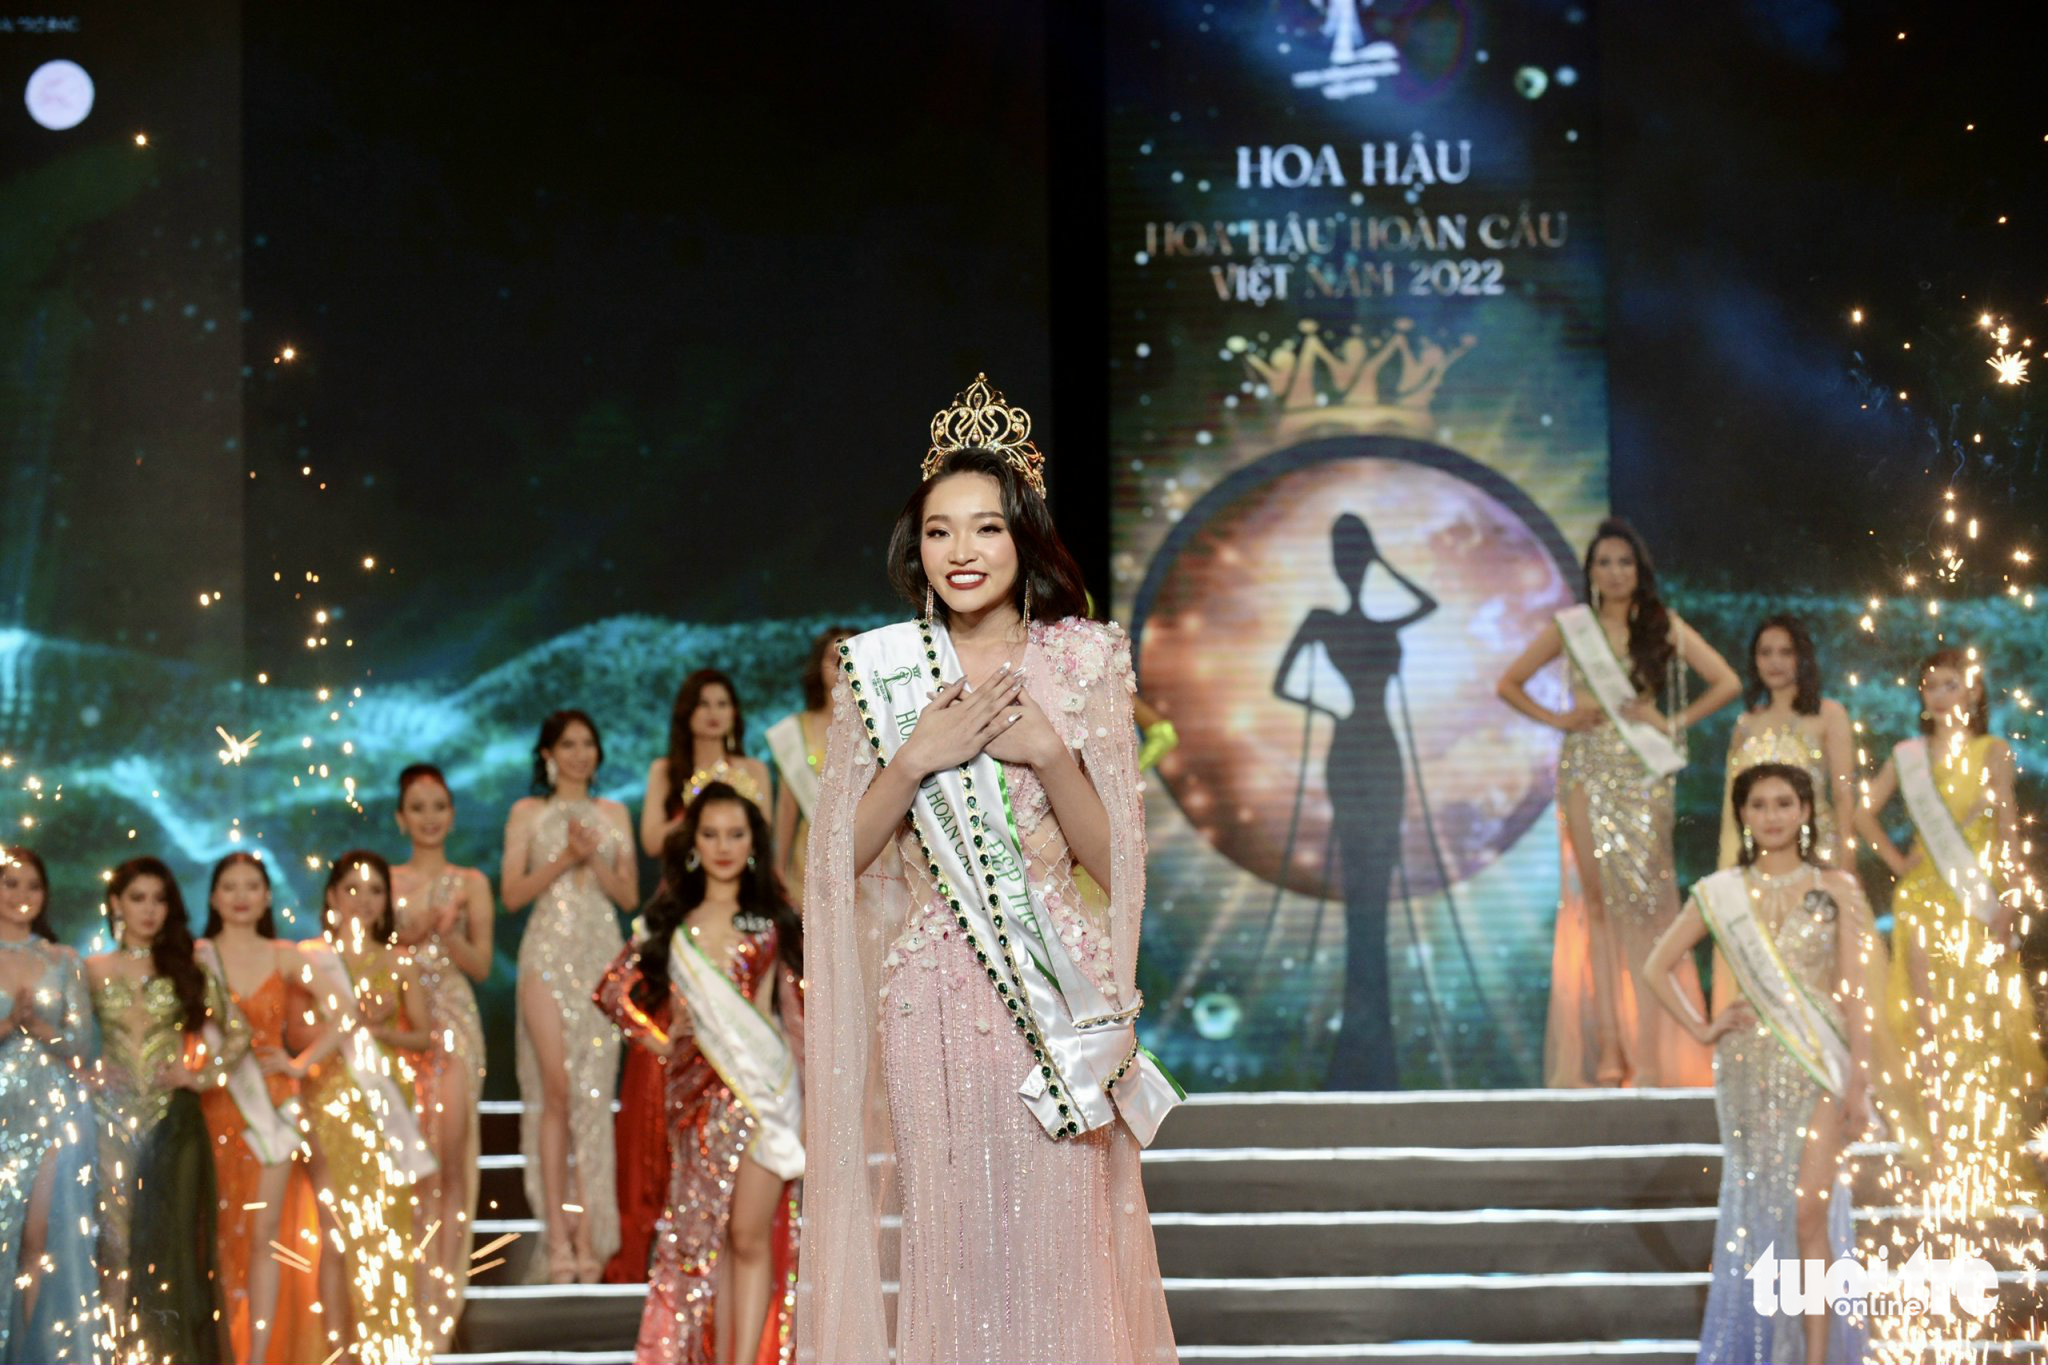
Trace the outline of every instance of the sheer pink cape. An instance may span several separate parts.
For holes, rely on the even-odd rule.
[[[885,1241],[882,1220],[899,1212],[894,1185],[895,1151],[881,1066],[878,1006],[883,958],[905,923],[911,894],[898,856],[908,834],[858,877],[853,866],[854,811],[878,768],[843,682],[834,689],[833,712],[808,850],[804,919],[806,976],[804,1229],[796,1307],[797,1360],[807,1362],[878,1362],[890,1359],[896,1334],[891,1286],[897,1277],[893,1239]],[[1107,812],[1111,835],[1111,898],[1102,910],[1119,997],[1133,1000],[1145,879],[1144,815],[1131,697],[1134,686],[1128,641],[1119,628],[1071,619],[1034,628],[1026,651],[1027,689],[1079,758]],[[1119,1120],[1111,1140],[1109,1207],[1136,1212],[1115,1222],[1112,1271],[1135,1361],[1174,1360],[1175,1353],[1141,1181],[1139,1144]],[[1076,1246],[1077,1259],[1096,1250]]]

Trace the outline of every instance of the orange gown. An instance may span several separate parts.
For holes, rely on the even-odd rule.
[[[246,1207],[259,1201],[263,1167],[243,1137],[245,1122],[227,1090],[218,1087],[201,1094],[201,1106],[212,1145],[217,1175],[220,1276],[225,1315],[235,1360],[249,1362],[251,1339],[250,1269],[255,1257],[277,1255],[272,1248],[255,1244],[257,1211]],[[315,1265],[312,1271],[298,1272],[280,1263],[279,1291],[266,1361],[278,1365],[324,1359],[330,1352],[311,1307],[318,1301],[317,1259],[320,1249],[317,1208],[306,1163],[294,1159],[277,1239]],[[249,997],[229,996],[248,1021],[253,1049],[284,1048],[288,990],[282,978],[274,973]],[[295,1095],[296,1084],[289,1076],[265,1077],[273,1103],[281,1106]]]

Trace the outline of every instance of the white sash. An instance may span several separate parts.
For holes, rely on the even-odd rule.
[[[224,1086],[245,1122],[244,1140],[262,1165],[273,1165],[289,1160],[304,1143],[297,1123],[297,1104],[289,1100],[283,1110],[272,1103],[260,1065],[252,1055],[245,1054],[227,1073]],[[195,944],[195,956],[203,967],[216,977],[228,1009],[239,1011],[228,985],[227,975],[212,943],[202,939]],[[201,1030],[207,1047],[219,1056],[225,1043],[220,1028],[210,1021]]]
[[[742,991],[699,950],[687,930],[679,928],[671,935],[669,976],[692,1012],[697,1049],[757,1121],[757,1132],[746,1153],[783,1181],[799,1179],[804,1173],[801,1087],[795,1059],[781,1031],[758,1010]]]
[[[1137,1042],[1135,1021],[1143,1002],[1119,1010],[1073,961],[1029,882],[1000,764],[984,752],[962,767],[926,776],[910,812],[927,868],[1035,1058],[1018,1091],[1040,1124],[1057,1139],[1108,1126],[1120,1113],[1142,1146],[1150,1143],[1166,1113],[1183,1097],[1178,1086]],[[963,671],[944,628],[908,621],[859,635],[842,645],[841,655],[868,737],[885,765],[911,733],[931,691]]]
[[[1951,891],[1970,915],[1988,926],[1998,911],[1998,900],[1982,865],[1949,810],[1938,788],[1924,739],[1902,741],[1894,750],[1894,760],[1902,797],[1926,853]]]
[[[323,940],[308,940],[299,946],[308,963],[309,978],[322,998],[322,1011],[335,1017],[340,1034],[339,1054],[354,1081],[369,1099],[380,1123],[388,1155],[403,1183],[412,1184],[439,1169],[421,1134],[413,1110],[391,1074],[391,1061],[357,1011],[352,981],[337,951]]]
[[[1565,609],[1556,615],[1565,649],[1593,691],[1594,696],[1626,744],[1652,773],[1660,777],[1672,776],[1685,766],[1686,759],[1669,737],[1652,724],[1626,719],[1622,710],[1638,696],[1601,623],[1591,608],[1582,604]]]
[[[1833,1015],[1784,964],[1767,929],[1757,920],[1744,868],[1727,868],[1700,880],[1694,887],[1694,898],[1745,999],[1789,1054],[1822,1086],[1839,1099],[1845,1094],[1851,1064],[1846,1042]]]
[[[766,738],[785,786],[793,795],[804,818],[810,820],[818,797],[819,789],[817,773],[810,765],[802,728],[801,712],[783,718],[767,730]]]

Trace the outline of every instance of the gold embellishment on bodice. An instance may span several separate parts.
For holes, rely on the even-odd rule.
[[[102,1035],[102,1066],[107,1102],[125,1119],[146,1130],[160,1120],[173,1092],[159,1079],[166,1065],[182,1064],[185,1049],[184,1006],[172,979],[156,975],[139,982],[124,976],[111,976],[91,988]]]

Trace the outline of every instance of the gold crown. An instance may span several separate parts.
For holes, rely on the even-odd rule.
[[[985,373],[978,373],[973,383],[933,417],[930,428],[931,444],[921,466],[924,479],[931,479],[947,455],[963,449],[982,448],[1001,456],[1043,498],[1045,491],[1043,468],[1045,457],[1030,440],[1031,418],[1026,409],[1008,404],[1001,392],[991,388]]]
[[[1477,340],[1469,334],[1450,347],[1417,332],[1412,319],[1400,318],[1386,335],[1369,340],[1358,326],[1332,349],[1314,320],[1302,320],[1298,337],[1290,337],[1262,354],[1234,337],[1229,346],[1241,354],[1261,396],[1273,405],[1282,434],[1300,436],[1316,431],[1372,434],[1376,432],[1425,437],[1434,430],[1430,405],[1448,370],[1475,346]]]

